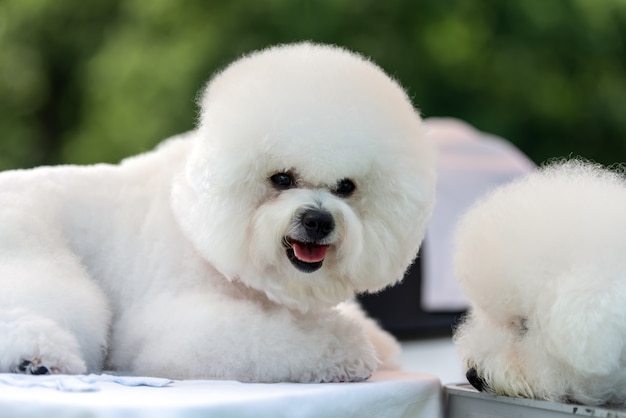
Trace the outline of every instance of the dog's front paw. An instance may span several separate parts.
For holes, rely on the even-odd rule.
[[[339,382],[359,382],[368,379],[381,364],[379,357],[374,346],[368,337],[360,322],[353,318],[348,318],[338,311],[332,311],[312,328],[317,332],[310,332],[306,337],[310,339],[304,350],[301,345],[300,352],[293,357],[290,369],[292,381],[324,383]],[[303,361],[302,354],[307,354]],[[298,362],[295,368],[293,362]]]
[[[313,370],[309,381],[316,382],[328,383],[347,382],[358,382],[367,380],[380,365],[381,363],[374,348],[369,341],[360,338],[356,339],[352,338],[351,341],[344,341],[342,345],[333,347],[321,359],[321,367]]]
[[[59,326],[53,321],[47,318],[27,313],[23,311],[0,312],[0,361],[0,372],[40,375],[49,374],[79,374],[87,372],[87,367],[81,356],[79,344],[73,335]]]
[[[11,371],[12,373],[36,375],[65,374],[81,374],[86,372],[86,367],[81,358],[70,353],[65,353],[62,359],[58,356],[46,356],[27,359],[22,359]]]
[[[46,375],[50,374],[54,372],[59,372],[53,367],[49,367],[43,364],[40,359],[36,358],[31,360],[22,360],[17,367],[16,367],[11,371],[14,373],[28,374],[35,375]]]
[[[379,362],[375,355],[371,357],[349,359],[328,369],[319,376],[319,381],[323,383],[354,382],[360,382],[368,379],[378,366]]]

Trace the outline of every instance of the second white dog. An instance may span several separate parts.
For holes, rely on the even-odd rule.
[[[370,61],[340,48],[305,43],[272,48],[244,57],[213,78],[201,99],[200,125],[192,132],[169,140],[152,152],[125,160],[119,165],[71,166],[7,172],[0,174],[0,372],[45,373],[81,373],[106,367],[138,374],[183,378],[207,378],[265,382],[286,381],[309,382],[356,381],[365,379],[397,350],[395,341],[353,305],[341,304],[357,292],[376,291],[398,281],[417,253],[433,205],[434,185],[433,147],[425,138],[421,121],[402,88]]]
[[[474,207],[463,219],[457,235],[456,266],[458,278],[472,306],[469,316],[457,331],[455,337],[468,370],[468,380],[479,389],[496,394],[589,404],[624,403],[626,399],[626,181],[622,173],[612,172],[589,163],[571,161],[550,166],[498,190]]]

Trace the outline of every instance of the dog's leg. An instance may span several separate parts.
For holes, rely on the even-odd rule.
[[[338,308],[343,314],[360,324],[368,338],[372,343],[376,351],[378,357],[381,362],[379,369],[390,370],[397,370],[401,367],[396,361],[401,351],[400,345],[394,337],[380,327],[378,323],[371,318],[366,314],[358,303],[353,301],[340,304]]]
[[[9,213],[0,211],[0,372],[9,372],[36,374],[58,373],[73,374],[99,370],[102,364],[108,335],[109,313],[104,295],[91,279],[77,258],[64,246],[64,242],[54,232],[42,227],[39,218],[26,219],[22,214]]]
[[[9,372],[37,374],[59,373],[74,374],[100,370],[104,358],[108,329],[109,316],[104,297],[96,286],[84,274],[79,267],[67,269],[67,264],[55,260],[47,263],[42,260],[34,260],[28,263],[8,263],[4,259],[0,265],[0,372]]]
[[[183,379],[190,378],[226,379],[253,382],[324,382],[357,381],[367,379],[379,364],[375,350],[361,326],[334,309],[305,314],[294,312],[277,305],[217,295],[188,294],[154,300],[139,310],[130,312],[117,323],[112,337],[111,366],[116,369],[131,370],[135,373]]]
[[[44,315],[21,309],[0,310],[0,359],[0,371],[5,372],[31,374],[48,374],[52,373],[75,374],[87,372],[86,364],[83,359],[78,340],[69,332],[61,327],[58,323]]]

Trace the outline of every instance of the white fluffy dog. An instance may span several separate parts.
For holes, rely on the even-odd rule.
[[[624,403],[626,399],[626,180],[622,173],[604,169],[596,165],[575,160],[548,166],[496,191],[477,205],[464,217],[458,230],[455,266],[458,278],[472,305],[471,313],[457,331],[455,337],[468,370],[467,379],[480,390],[503,395],[590,404]]]
[[[376,291],[398,281],[417,253],[434,200],[434,149],[424,135],[421,120],[401,87],[370,61],[340,48],[303,43],[266,49],[238,60],[213,78],[202,95],[199,127],[193,132],[168,140],[152,152],[124,160],[120,165],[69,166],[7,172],[0,174],[0,372],[80,373],[108,368],[145,375],[268,382],[283,381],[308,382],[357,381],[365,379],[398,348],[396,342],[352,304],[341,304],[357,292]]]

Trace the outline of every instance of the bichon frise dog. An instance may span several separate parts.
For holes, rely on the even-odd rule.
[[[455,339],[468,370],[467,378],[477,389],[501,395],[590,404],[624,403],[626,399],[626,180],[623,173],[604,169],[597,165],[574,160],[551,165],[495,191],[466,214],[458,229],[455,259],[457,277],[471,303],[470,314],[456,332]]]
[[[288,381],[303,382],[357,381],[366,379],[398,344],[348,301],[356,292],[376,291],[400,280],[417,253],[434,201],[434,147],[425,137],[421,120],[402,88],[378,67],[362,57],[336,47],[303,43],[266,49],[238,60],[212,79],[201,98],[200,125],[192,132],[168,140],[154,151],[122,161],[120,165],[70,166],[4,172],[0,180],[0,372],[47,373],[80,373],[108,368],[140,374],[182,378],[206,378],[264,382]]]

